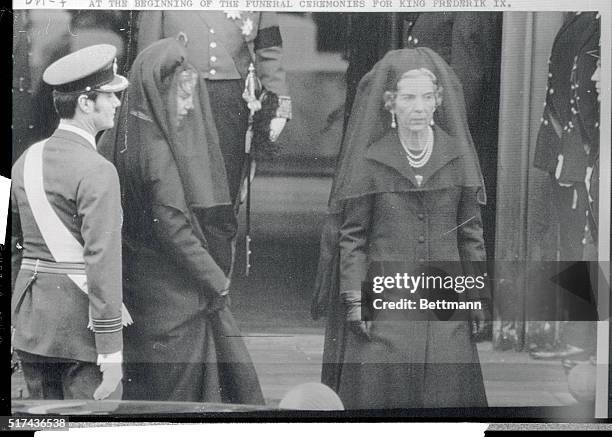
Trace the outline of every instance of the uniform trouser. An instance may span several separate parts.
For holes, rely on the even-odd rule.
[[[245,161],[245,136],[248,126],[248,109],[242,95],[244,84],[243,80],[207,80],[207,86],[212,112],[219,138],[219,145],[224,159],[231,200],[235,203],[238,198]]]
[[[242,97],[244,82],[240,80],[207,80],[207,86],[211,108],[219,139],[219,144],[224,161],[231,201],[237,216],[243,175],[245,174],[245,136],[248,126],[248,109]],[[238,228],[236,216],[232,222],[214,224],[203,229],[212,256],[223,270],[225,274],[231,277],[235,252],[236,236]]]
[[[586,211],[588,207],[588,196],[585,185],[581,183],[576,183],[570,187],[561,187],[554,181],[556,202],[558,210],[560,242],[559,253],[561,261],[588,261],[593,259],[585,259],[585,245],[583,241],[587,220]],[[596,325],[595,321],[574,320],[564,324],[562,335],[562,342],[584,349],[590,353],[594,353],[596,342]],[[579,316],[573,313],[571,306],[568,315],[569,320]]]
[[[556,185],[555,194],[558,211],[560,230],[560,261],[578,261],[583,259],[584,246],[583,241],[585,234],[585,226],[587,222],[586,212],[588,208],[588,196],[585,185],[581,183],[577,183],[569,187],[560,186],[554,182],[552,182]]]
[[[37,355],[18,350],[17,353],[20,360],[30,399],[93,399],[93,394],[102,381],[102,375],[96,363]],[[108,399],[121,399],[122,392],[121,383],[117,389]]]

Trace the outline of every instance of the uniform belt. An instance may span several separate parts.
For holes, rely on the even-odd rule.
[[[39,273],[66,274],[85,274],[85,263],[79,263],[55,262],[40,260],[38,259],[22,258],[21,269]]]

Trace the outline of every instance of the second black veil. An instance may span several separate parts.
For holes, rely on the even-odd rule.
[[[435,112],[435,124],[452,137],[458,154],[463,157],[464,165],[463,185],[468,186],[479,187],[479,203],[486,203],[484,182],[476,152],[468,125],[462,86],[454,71],[439,55],[429,48],[390,50],[362,79],[359,85],[339,155],[329,205],[332,213],[341,211],[343,200],[373,193],[359,182],[363,179],[366,149],[390,131],[391,114],[384,106],[383,96],[386,91],[394,91],[401,75],[408,71],[421,68],[427,68],[437,77],[438,85],[442,87],[442,102]]]

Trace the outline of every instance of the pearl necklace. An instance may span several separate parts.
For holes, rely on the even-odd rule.
[[[424,146],[419,152],[415,153],[410,150],[407,146],[402,139],[400,134],[400,141],[406,153],[406,155],[410,165],[415,168],[420,168],[424,166],[429,160],[431,156],[433,149],[433,134],[432,129],[428,127],[428,132],[426,141]]]

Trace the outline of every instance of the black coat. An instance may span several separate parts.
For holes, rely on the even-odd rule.
[[[421,186],[416,183],[414,170],[410,167],[396,133],[391,133],[368,148],[365,179],[375,193],[347,201],[339,232],[339,290],[359,290],[371,261],[484,261],[485,256],[480,209],[476,196],[476,188],[464,187],[461,175],[462,157],[457,155],[450,137],[436,128],[433,154],[425,169]],[[332,300],[325,343],[323,381],[336,389],[347,408],[486,407],[486,397],[476,348],[471,338],[468,321],[373,322],[371,331],[376,340],[366,341],[345,329],[343,309],[336,295]]]
[[[187,206],[184,188],[168,144],[158,135],[137,153],[126,157],[135,161],[130,164],[137,170],[124,173],[122,181],[128,188],[124,190],[124,293],[126,304],[131,310],[136,323],[125,330],[126,383],[124,396],[128,399],[221,402],[263,404],[263,398],[253,365],[232,315],[228,309],[210,315],[207,310],[212,296],[227,286],[227,278],[215,258],[215,251],[205,236],[206,228],[213,225],[203,221]],[[126,153],[134,152],[129,147]]]

